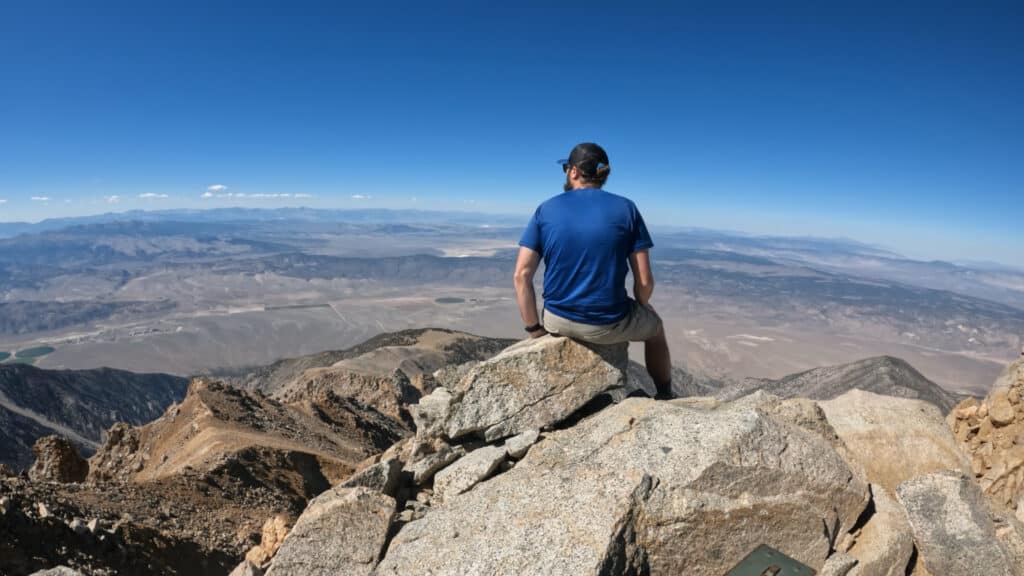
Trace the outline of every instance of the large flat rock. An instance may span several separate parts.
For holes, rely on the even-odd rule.
[[[629,398],[567,429],[550,433],[511,470],[477,485],[473,490],[451,498],[399,531],[374,574],[412,576],[519,575],[582,576],[604,574],[723,574],[758,544],[768,544],[819,570],[839,535],[847,532],[867,503],[868,489],[822,437],[777,419],[750,402],[721,405],[713,401],[656,401]]]
[[[515,435],[528,430],[547,428],[567,418],[599,394],[624,387],[627,362],[627,346],[594,346],[581,344],[568,338],[545,336],[540,338],[522,341],[474,367],[455,385],[447,410],[436,410],[444,417],[443,431],[448,438],[456,439],[470,435],[480,436],[489,441]]]

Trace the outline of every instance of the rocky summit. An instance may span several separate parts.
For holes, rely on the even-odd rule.
[[[0,478],[0,573],[27,574],[43,569],[85,574],[145,574],[451,576],[543,574],[557,576],[724,575],[755,549],[765,544],[824,576],[973,575],[1024,576],[1024,526],[1015,515],[1022,490],[1015,461],[1024,406],[1024,373],[1014,364],[984,400],[965,400],[949,413],[941,407],[950,400],[890,360],[788,381],[790,385],[738,395],[710,382],[675,389],[722,394],[657,401],[642,396],[649,383],[631,381],[625,346],[593,346],[550,335],[500,349],[450,332],[423,331],[378,340],[382,345],[336,359],[277,364],[240,388],[209,379],[194,380],[184,400],[146,427],[114,426],[85,471],[69,443],[51,438],[38,444],[39,459],[30,477]],[[814,383],[816,400],[793,393]]]

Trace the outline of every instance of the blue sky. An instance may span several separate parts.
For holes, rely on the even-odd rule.
[[[609,151],[613,171],[607,189],[635,198],[650,223],[731,229],[764,234],[846,236],[890,247],[917,258],[984,259],[1024,266],[1019,201],[1024,193],[1024,13],[1021,3],[871,2],[832,3],[542,2],[56,2],[41,1],[0,3],[0,222],[120,210],[234,205],[459,209],[528,214],[536,203],[560,191],[562,173],[555,164],[577,141],[598,141]]]

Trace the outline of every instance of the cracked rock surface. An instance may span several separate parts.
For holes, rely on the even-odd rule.
[[[599,394],[624,387],[628,359],[626,346],[591,346],[578,343],[570,339],[548,335],[516,344],[471,369],[457,384],[444,417],[443,431],[448,438],[455,439],[474,434],[491,441],[519,434],[528,430],[548,427],[567,418]]]
[[[552,575],[723,573],[757,544],[766,543],[819,570],[823,566],[838,535],[848,531],[868,502],[868,490],[822,437],[772,417],[752,402],[721,405],[717,403],[629,399],[585,419],[572,428],[547,434],[514,468],[444,502],[420,519],[406,524],[393,539],[375,575],[547,574]]]

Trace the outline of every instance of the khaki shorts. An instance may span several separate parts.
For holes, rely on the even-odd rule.
[[[635,342],[649,340],[658,334],[662,327],[662,320],[654,311],[633,301],[631,310],[626,317],[615,323],[607,325],[591,325],[566,319],[544,310],[542,320],[545,329],[550,333],[597,344],[611,344],[623,342]]]

